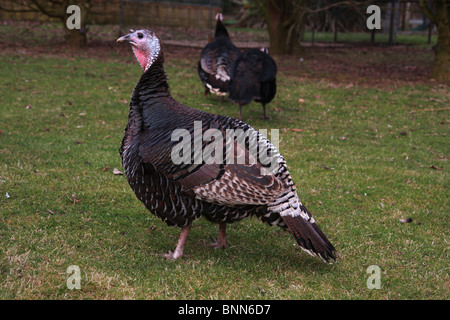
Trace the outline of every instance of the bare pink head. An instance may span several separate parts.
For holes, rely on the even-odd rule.
[[[130,33],[117,39],[117,42],[128,42],[132,47],[134,53],[138,61],[142,67],[144,71],[148,70],[152,64],[156,61],[161,51],[161,47],[159,38],[151,31],[143,29],[144,30],[136,30],[130,29]]]

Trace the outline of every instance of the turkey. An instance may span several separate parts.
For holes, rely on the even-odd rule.
[[[216,16],[216,26],[214,39],[202,49],[200,60],[198,63],[198,74],[205,88],[205,95],[212,93],[224,97],[228,91],[228,85],[230,78],[230,70],[233,62],[241,52],[231,41],[228,33],[223,23],[223,15],[219,13]]]
[[[129,185],[148,210],[171,226],[181,227],[181,233],[175,250],[165,255],[168,259],[177,259],[183,255],[184,247],[193,221],[202,216],[210,221],[219,224],[219,235],[214,247],[227,248],[225,225],[254,215],[263,222],[289,230],[302,248],[312,255],[318,256],[327,262],[335,261],[338,253],[321,230],[310,213],[298,198],[296,188],[287,169],[285,161],[274,146],[260,133],[244,122],[228,117],[208,113],[188,107],[178,102],[171,96],[164,66],[164,54],[160,39],[153,32],[146,30],[132,31],[128,34],[119,38],[117,42],[129,42],[144,72],[134,88],[129,106],[129,116],[120,150],[123,166]],[[222,151],[226,150],[226,158]]]
[[[268,50],[265,47],[260,50],[252,48],[242,52],[234,62],[231,71],[231,78],[229,86],[229,99],[233,102],[239,104],[239,119],[242,119],[242,106],[249,104],[253,100],[262,104],[264,114],[262,118],[267,119],[266,110],[266,104],[270,102],[274,97],[276,93],[276,79],[277,67],[275,62],[272,57],[268,54]]]

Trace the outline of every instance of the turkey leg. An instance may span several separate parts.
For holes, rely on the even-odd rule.
[[[176,248],[174,252],[170,251],[169,252],[169,253],[164,255],[165,258],[174,260],[182,256],[183,256],[184,247],[191,227],[189,224],[189,226],[182,228],[181,232]]]
[[[266,107],[265,103],[262,103],[263,110],[264,114],[262,118],[262,119],[266,120],[270,118],[266,115]]]
[[[219,227],[218,239],[213,239],[214,241],[211,245],[212,247],[216,249],[223,248],[228,248],[228,246],[226,242],[226,223],[221,223],[220,222]]]

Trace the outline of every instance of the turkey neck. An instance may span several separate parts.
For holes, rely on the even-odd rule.
[[[215,38],[220,37],[218,36],[223,36],[229,38],[229,34],[228,34],[227,30],[223,24],[222,21],[219,20],[216,25],[215,34]]]
[[[170,106],[174,105],[175,101],[171,96],[166,74],[163,67],[164,59],[161,52],[161,56],[144,72],[136,86],[133,93],[130,105],[130,120],[133,119],[133,121],[140,120],[141,124],[143,128],[151,128],[163,124],[169,116],[170,110]]]
[[[139,95],[140,100],[146,101],[149,99],[161,97],[170,97],[169,86],[168,87],[167,77],[163,65],[164,59],[162,55],[144,72],[135,88],[139,91],[135,92]]]

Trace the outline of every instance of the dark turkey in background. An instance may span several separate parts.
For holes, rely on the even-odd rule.
[[[253,100],[262,104],[263,110],[263,118],[268,119],[266,112],[266,104],[270,102],[275,96],[277,88],[276,83],[276,79],[277,67],[275,62],[269,54],[267,49],[249,49],[241,53],[234,62],[231,69],[231,78],[229,86],[229,99],[233,102],[239,105],[239,119],[242,119],[242,106],[250,104]]]
[[[223,23],[223,15],[219,13],[216,16],[216,26],[214,39],[203,48],[198,66],[198,74],[205,88],[205,95],[211,93],[224,97],[228,91],[228,86],[230,79],[230,73],[231,67],[234,61],[240,53],[240,51],[231,41],[227,30]]]

